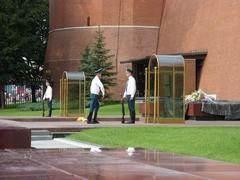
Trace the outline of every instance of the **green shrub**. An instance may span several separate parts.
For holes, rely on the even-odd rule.
[[[36,103],[27,103],[16,105],[16,109],[18,109],[24,111],[41,111],[42,109],[42,102],[38,102]],[[104,101],[100,100],[100,106],[110,105],[114,105],[120,103],[117,101]],[[60,103],[59,101],[53,100],[52,106],[53,104],[53,110],[58,109],[60,109]],[[69,105],[69,108],[71,108],[75,109],[75,107],[78,107],[78,102],[73,103]],[[88,108],[90,107],[90,103],[89,101],[87,102],[85,107]],[[47,109],[47,101],[45,101],[45,109]]]
[[[111,105],[119,104],[120,102],[121,101],[111,100],[104,100],[106,99],[102,100],[100,98],[99,102],[100,106]],[[90,100],[91,99],[87,100],[86,105],[85,107],[88,108],[90,108]]]
[[[42,110],[42,102],[38,102],[36,103],[26,103],[18,105],[17,106],[16,108],[23,111],[38,111]],[[52,104],[53,110],[58,109],[60,109],[60,103],[57,101],[53,100]],[[47,109],[47,101],[45,101],[45,109]]]

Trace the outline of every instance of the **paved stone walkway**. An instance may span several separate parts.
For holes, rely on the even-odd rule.
[[[112,127],[138,126],[146,125],[147,126],[239,126],[240,128],[240,121],[205,121],[207,120],[201,121],[189,120],[184,123],[186,124],[155,124],[151,123],[147,124],[142,121],[137,121],[136,124],[123,124],[122,125],[120,121],[100,121],[100,124],[89,124],[81,122],[79,122],[73,119],[67,120],[67,118],[61,118],[56,117],[53,119],[37,117],[32,117],[32,122],[30,117],[26,117],[26,120],[22,117],[17,118],[12,116],[13,120],[8,119],[12,117],[1,117],[0,115],[0,126],[2,124],[10,126],[15,126],[29,128],[35,130],[40,130],[45,129],[43,130],[58,131],[79,131],[83,129],[91,128]],[[33,119],[35,118],[36,120]]]
[[[14,150],[6,149],[4,150],[0,150],[0,179],[16,179],[20,180],[51,179],[63,179],[67,180],[84,179],[109,180],[122,179],[126,180],[145,179],[162,179],[166,180],[171,179],[190,180],[207,180],[212,179],[223,180],[240,179],[240,164],[234,164],[186,156],[181,156],[171,153],[166,153],[141,149],[138,149],[133,155],[129,156],[125,149],[119,149],[113,150],[109,149],[105,149],[100,153],[92,153],[88,150],[78,149],[68,149],[36,150]]]
[[[227,163],[194,157],[175,155],[177,154],[139,149],[133,154],[128,154],[125,149],[105,149],[100,153],[92,153],[87,149],[83,149],[74,142],[68,143],[64,140],[58,139],[52,144],[41,142],[34,144],[33,140],[33,147],[42,149],[10,149],[0,150],[0,179],[17,179],[21,180],[36,179],[97,179],[101,180],[120,179],[128,180],[141,179],[181,179],[185,180],[190,179],[217,179],[236,180],[240,179],[240,164]],[[0,116],[0,127],[23,127],[31,129],[47,129],[53,131],[80,131],[87,128],[115,127],[136,126],[143,126],[141,125],[153,126],[236,126],[240,127],[240,121],[188,121],[184,124],[146,124],[140,120],[134,125],[121,124],[119,121],[103,121],[98,124],[88,124],[71,120],[65,120],[63,119],[46,121],[40,118],[36,121],[29,119],[25,120],[7,120]]]

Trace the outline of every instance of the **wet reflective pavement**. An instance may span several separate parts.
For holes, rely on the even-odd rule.
[[[0,179],[17,179],[21,180],[36,179],[88,179],[100,180],[121,179],[127,180],[142,179],[181,179],[185,180],[190,179],[240,179],[240,164],[226,163],[223,162],[187,156],[182,156],[171,153],[167,153],[149,150],[137,149],[135,153],[131,155],[126,152],[126,149],[103,149],[103,152],[99,153],[92,153],[88,150],[78,149],[53,149],[49,150],[21,149],[6,149],[4,150],[0,150]]]

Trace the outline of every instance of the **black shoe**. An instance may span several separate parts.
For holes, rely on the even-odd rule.
[[[132,117],[131,121],[132,121],[134,125],[136,117],[135,111],[132,112]]]
[[[125,124],[134,124],[136,123],[132,121],[129,121],[125,122]]]
[[[47,117],[51,117],[52,113],[52,109],[50,109]]]
[[[87,118],[87,123],[90,124],[91,124],[92,120],[92,114],[94,113],[90,112]]]
[[[93,124],[98,124],[99,122],[97,120],[97,116],[98,110],[95,110],[93,119],[92,123],[93,121]]]
[[[87,124],[98,124],[99,122],[92,121],[90,122],[87,121]]]
[[[93,119],[92,124],[99,124],[99,121],[95,120],[94,121]]]

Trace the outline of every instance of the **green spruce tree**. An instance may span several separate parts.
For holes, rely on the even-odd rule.
[[[105,38],[102,31],[99,28],[96,33],[95,42],[92,47],[93,48],[86,47],[81,59],[81,66],[80,70],[85,72],[87,80],[87,85],[86,90],[88,91],[90,87],[91,81],[95,75],[94,71],[98,68],[103,68],[104,70],[103,69],[101,80],[106,90],[107,90],[111,87],[116,85],[115,81],[116,79],[116,72],[114,72],[114,67],[112,63],[112,62],[114,55],[109,54],[111,49],[107,49],[105,46]],[[110,94],[106,91],[106,95],[109,97]]]
[[[95,74],[94,72],[96,67],[92,61],[93,61],[93,56],[92,49],[88,46],[87,46],[84,51],[81,57],[80,62],[80,71],[83,71],[85,73],[86,79],[86,94],[88,98],[90,94],[89,89],[90,91],[91,80],[94,78]]]

